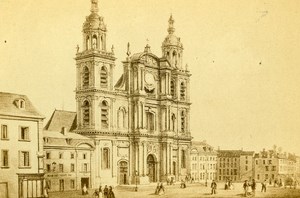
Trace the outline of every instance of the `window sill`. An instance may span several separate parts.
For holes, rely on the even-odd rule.
[[[9,169],[11,167],[7,166],[1,166],[1,169]]]
[[[5,141],[9,141],[9,139],[7,138],[1,138],[1,140]]]
[[[19,166],[19,169],[31,169],[31,166]]]
[[[32,140],[27,140],[19,139],[20,142],[30,142]]]

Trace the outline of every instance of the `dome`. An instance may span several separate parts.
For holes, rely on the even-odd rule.
[[[96,13],[91,13],[87,18],[86,16],[86,20],[83,27],[84,30],[89,29],[100,29],[105,31],[106,29],[106,25],[104,24],[103,17],[101,17]]]
[[[183,47],[183,46],[181,42],[179,37],[178,37],[173,34],[169,34],[165,39],[163,43],[163,46],[171,46],[169,45],[176,46]]]

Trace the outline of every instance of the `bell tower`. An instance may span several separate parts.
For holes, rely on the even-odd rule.
[[[106,109],[105,111],[110,112],[110,96],[113,92],[113,75],[116,57],[114,57],[113,46],[110,51],[108,51],[106,42],[107,30],[103,17],[98,14],[99,11],[98,6],[98,0],[91,0],[91,4],[90,15],[86,17],[82,30],[83,40],[82,47],[77,46],[76,61],[77,70],[76,87],[77,113],[77,123],[79,132],[84,133],[88,130],[100,130],[103,128],[108,131],[112,125],[107,117],[107,122],[101,124],[99,112],[104,111],[104,110],[98,108],[104,105]],[[108,98],[104,101],[101,101],[104,97]]]
[[[183,68],[182,61],[183,50],[183,46],[179,37],[178,37],[173,33],[175,32],[174,23],[175,22],[172,15],[171,15],[168,22],[169,22],[168,33],[167,37],[165,39],[162,44],[162,56],[166,58],[168,60],[172,67],[181,70],[186,70],[186,68]]]

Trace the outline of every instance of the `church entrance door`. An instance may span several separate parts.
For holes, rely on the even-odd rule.
[[[148,155],[147,160],[147,169],[149,180],[149,182],[157,182],[156,173],[156,163],[153,155],[149,154],[151,155]]]
[[[118,178],[119,184],[120,185],[124,185],[128,184],[128,163],[125,161],[120,161],[118,167],[118,174],[119,180]]]

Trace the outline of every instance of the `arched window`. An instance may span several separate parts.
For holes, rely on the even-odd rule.
[[[118,128],[120,129],[124,129],[125,127],[125,115],[126,113],[124,109],[119,109],[118,114]]]
[[[173,51],[172,57],[173,55],[172,60],[173,58],[173,63],[176,67],[177,65],[177,55],[176,51]]]
[[[180,87],[180,100],[185,100],[186,93],[185,92],[186,88],[184,82],[181,82]]]
[[[102,153],[102,169],[109,169],[110,167],[110,153],[109,148],[103,148]]]
[[[83,88],[88,88],[89,84],[89,69],[86,67],[84,67],[82,75],[82,84]]]
[[[185,132],[185,116],[186,116],[184,111],[182,111],[181,114],[181,132]]]
[[[146,127],[149,132],[153,132],[155,129],[155,115],[153,113],[149,112],[146,113],[147,119]]]
[[[100,40],[101,38],[101,47],[103,51],[104,49],[103,36],[101,36]]]
[[[89,50],[90,48],[90,37],[88,35],[86,38],[86,50]]]
[[[175,97],[175,84],[173,80],[171,80],[170,88],[171,92],[171,96],[174,97]]]
[[[100,83],[101,87],[107,87],[108,81],[108,74],[107,70],[105,66],[103,66],[101,67],[100,76]]]
[[[92,47],[93,49],[97,49],[98,48],[97,37],[96,35],[93,35],[92,40]]]
[[[82,108],[82,113],[83,125],[89,125],[90,119],[90,106],[88,101],[84,101]]]
[[[109,111],[108,105],[106,101],[102,101],[101,106],[101,127],[105,129],[107,129],[109,125],[108,123],[108,119]]]
[[[172,114],[172,118],[171,116],[172,122],[172,131],[175,131],[176,119],[175,114]]]

